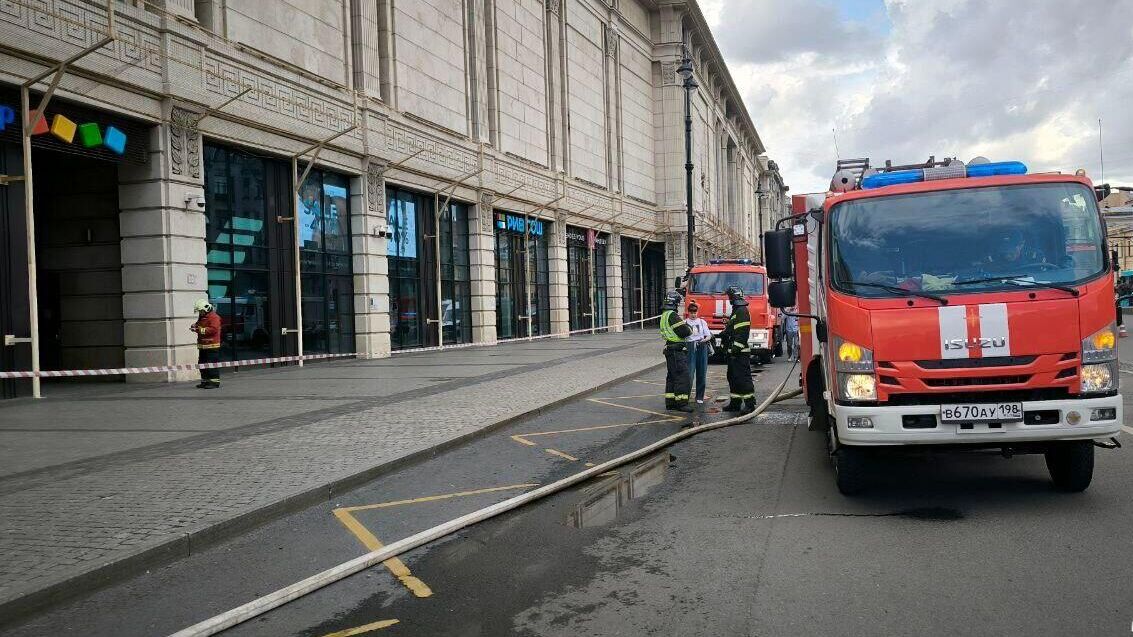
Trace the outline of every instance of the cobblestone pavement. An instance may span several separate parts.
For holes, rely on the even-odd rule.
[[[0,443],[0,466],[23,463],[33,468],[0,477],[0,607],[55,588],[85,586],[111,575],[108,564],[124,572],[142,567],[153,556],[172,559],[225,534],[223,529],[268,518],[282,504],[302,497],[324,499],[351,478],[642,371],[661,362],[653,332],[635,332],[406,356],[378,361],[354,361],[246,374],[221,390],[204,394],[177,385],[137,389],[122,385],[74,391],[70,397],[0,406],[0,441],[19,436],[20,444]],[[109,445],[96,434],[115,436]]]

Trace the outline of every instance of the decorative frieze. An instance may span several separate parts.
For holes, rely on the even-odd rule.
[[[388,122],[386,129],[386,149],[395,155],[392,159],[400,159],[418,153],[415,159],[434,166],[441,166],[462,174],[467,174],[475,170],[478,164],[476,154],[436,139],[427,137],[405,128],[393,122]]]
[[[257,107],[265,111],[296,121],[332,132],[336,132],[355,124],[355,113],[353,107],[348,103],[330,99],[300,88],[296,84],[278,80],[229,59],[223,59],[211,53],[204,58],[204,87],[208,92],[228,98],[251,86],[251,91],[241,98],[240,104]],[[360,139],[361,131],[356,131],[349,136]]]
[[[523,185],[531,193],[540,195],[550,200],[558,197],[558,189],[556,183],[552,180],[532,173],[497,160],[495,164],[495,176],[496,182],[508,190],[517,186]]]

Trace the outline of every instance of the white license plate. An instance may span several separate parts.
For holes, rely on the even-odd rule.
[[[941,423],[980,423],[1003,422],[1018,422],[1023,420],[1023,412],[1021,403],[988,403],[984,404],[947,404],[941,406]]]

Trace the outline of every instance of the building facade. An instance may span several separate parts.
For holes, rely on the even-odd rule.
[[[785,192],[695,1],[669,0],[14,0],[0,14],[0,243],[0,331],[23,339],[31,330],[19,86],[88,47],[103,44],[66,67],[32,138],[34,243],[40,356],[44,370],[156,366],[195,362],[192,302],[207,295],[223,316],[225,359],[235,361],[298,353],[340,353],[379,357],[400,349],[606,328],[657,314],[665,286],[686,267],[684,92],[676,66],[690,54],[699,88],[692,97],[696,259],[757,256],[759,239]],[[18,341],[0,351],[0,369],[29,369],[30,349]],[[130,380],[174,380],[189,373],[130,376]],[[53,78],[31,85],[33,109]],[[4,396],[22,391],[15,381],[2,383]]]

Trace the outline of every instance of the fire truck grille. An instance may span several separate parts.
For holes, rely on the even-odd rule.
[[[928,393],[891,393],[885,404],[892,405],[907,405],[963,403],[1011,402],[1050,400],[1063,400],[1070,397],[1069,388],[1064,387],[1058,388],[1045,388],[1029,390],[998,390],[993,392],[981,391],[934,392]]]
[[[1031,364],[1037,356],[1001,356],[996,357],[931,360],[919,360],[914,363],[923,369],[952,369],[998,367],[1021,366]]]
[[[946,378],[929,378],[923,379],[924,384],[931,387],[955,387],[1023,384],[1030,380],[1031,375],[1015,375],[1013,376],[962,377]]]

